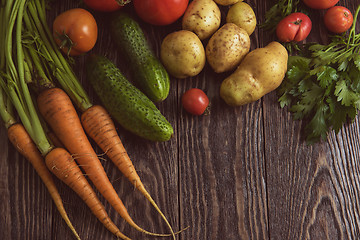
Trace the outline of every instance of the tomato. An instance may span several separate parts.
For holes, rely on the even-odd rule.
[[[64,53],[74,56],[90,51],[94,46],[96,42],[97,38],[98,31],[97,24],[95,19],[90,12],[84,9],[78,8],[73,8],[75,9],[68,10],[62,13],[56,17],[53,23],[53,34],[55,41],[60,47]]]
[[[340,1],[338,0],[303,0],[304,3],[309,7],[315,9],[327,9],[334,6],[335,5]]]
[[[186,111],[194,115],[202,115],[207,109],[209,104],[209,100],[206,94],[200,89],[196,88],[193,88],[188,90],[182,95],[182,100],[181,98],[182,104],[183,106]]]
[[[276,30],[276,34],[279,40],[283,42],[292,42],[292,41],[296,42],[303,41],[308,36],[310,32],[312,27],[312,23],[309,17],[303,13],[297,12],[299,13],[293,13],[289,15],[280,21],[277,26]]]
[[[95,10],[105,12],[110,12],[118,10],[124,6],[126,4],[130,2],[130,0],[84,0],[84,3],[89,7]]]
[[[189,0],[133,0],[134,7],[137,14],[144,21],[154,25],[168,25],[174,22],[180,18],[184,13],[188,5]]]
[[[353,16],[350,10],[345,7],[339,6],[335,6],[330,8],[329,8],[326,12],[324,16],[324,22],[327,29],[332,32],[338,34],[345,32],[352,26],[353,20]]]

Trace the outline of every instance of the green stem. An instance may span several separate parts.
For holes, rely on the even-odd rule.
[[[354,19],[352,26],[349,33],[348,42],[348,47],[350,44],[350,40],[352,44],[354,44],[356,37],[356,24],[358,16],[360,9],[360,4],[357,8],[353,19]]]
[[[17,93],[18,91],[14,90],[16,89],[16,84],[10,79],[9,79],[5,89],[8,95],[11,99],[12,103],[17,111],[23,125],[27,131],[29,135],[33,138],[34,134],[31,123],[25,109],[24,108],[23,102],[21,102]]]
[[[43,65],[38,55],[35,50],[31,45],[29,48],[25,50],[27,53],[26,62],[30,62],[32,63],[34,68],[33,70],[36,74],[36,79],[33,79],[32,83],[33,82],[37,89],[40,85],[42,87],[49,88],[56,87],[53,83],[48,77],[49,74],[45,73],[46,69],[45,65]]]
[[[32,76],[31,76],[33,69],[32,63],[30,61],[26,61],[27,57],[25,56],[24,66],[25,70],[25,80],[27,84],[30,84],[32,81]]]
[[[5,12],[5,7],[1,7],[0,10],[0,17],[1,15],[0,22],[1,20],[3,24],[0,29],[0,35],[3,36],[5,35],[6,29],[4,26],[7,26],[4,24],[6,24]],[[4,54],[0,54],[0,68],[1,70],[4,69],[5,63],[5,56]],[[3,37],[0,37],[0,49],[4,49],[5,48],[5,44],[4,39]],[[2,1],[1,0],[1,4],[6,4]],[[3,6],[5,5],[1,5]]]
[[[0,115],[4,123],[6,128],[8,128],[16,122],[15,118],[13,116],[11,105],[8,101],[8,98],[6,98],[6,95],[3,89],[3,87],[0,87]],[[1,82],[0,85],[2,85]],[[1,79],[0,81],[2,82]]]
[[[14,26],[16,19],[20,2],[19,1],[15,1],[15,3],[11,5],[12,1],[8,1],[10,2],[7,2],[6,10],[10,7],[12,7],[10,14],[9,20],[7,26],[8,24],[8,31],[5,32],[5,48],[7,48],[7,50],[5,50],[5,54],[6,70],[10,72],[10,76],[14,79],[18,79],[18,76],[16,68],[14,63],[12,59],[12,37]]]
[[[22,33],[23,17],[26,1],[27,0],[21,0],[21,1],[17,18],[16,32],[17,56],[17,65],[19,76],[20,85],[22,90],[22,94],[24,95],[25,102],[27,106],[26,106],[29,110],[29,117],[30,117],[34,134],[33,139],[42,154],[45,155],[50,151],[52,147],[49,142],[43,129],[40,121],[29,90],[27,84],[25,80],[24,56],[22,42]]]

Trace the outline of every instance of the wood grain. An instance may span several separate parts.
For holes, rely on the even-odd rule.
[[[222,81],[229,73],[215,74],[207,64],[198,76],[186,79],[171,79],[171,90],[167,100],[156,105],[173,125],[175,132],[173,139],[164,143],[154,143],[139,138],[117,126],[124,144],[145,185],[176,230],[191,226],[177,237],[182,240],[253,239],[271,239],[276,240],[291,239],[360,239],[360,183],[359,118],[343,127],[338,134],[331,133],[326,140],[311,146],[305,144],[301,121],[294,121],[288,111],[279,107],[275,91],[256,102],[237,108],[227,106],[219,97],[219,87]],[[21,240],[66,240],[75,239],[59,215],[45,187],[29,163],[15,152],[14,148],[8,143],[5,129],[0,127],[0,138],[0,239]],[[158,232],[168,232],[167,227],[152,207],[119,172],[105,156],[102,164],[134,220],[145,229]],[[99,222],[77,196],[63,184],[56,181],[69,215],[82,239],[116,239]],[[99,39],[93,51],[105,55],[115,62],[126,76],[130,76],[126,61],[117,51],[108,29],[108,14],[94,13],[99,25]],[[211,100],[210,115],[196,117],[185,112],[180,104],[181,93],[192,87],[202,88]],[[155,52],[159,54],[161,40],[169,33],[181,29],[179,21],[170,26],[160,27],[140,23]],[[125,234],[135,239],[156,239],[137,232],[128,226],[112,209],[104,199],[100,197],[112,219]],[[313,30],[307,41],[317,41],[325,43],[328,39],[327,33],[322,24],[323,10],[319,13],[312,13]],[[49,25],[60,12],[75,7],[84,7],[78,0],[53,1],[48,14]],[[276,37],[258,28],[251,36],[251,48],[263,47]],[[86,57],[79,57],[74,68],[94,103],[98,103],[97,97],[85,80],[84,71]],[[252,6],[260,22],[272,2],[260,0],[245,1]],[[360,1],[340,0],[339,4],[354,10]],[[221,7],[223,19],[228,7]],[[102,153],[94,144],[97,152]]]

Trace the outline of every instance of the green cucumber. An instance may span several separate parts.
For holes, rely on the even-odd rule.
[[[157,102],[165,100],[169,94],[170,82],[169,76],[166,70],[160,61],[155,55],[146,39],[145,35],[139,24],[129,15],[122,11],[118,11],[113,17],[111,21],[111,31],[114,40],[120,51],[128,62],[131,68],[132,76],[135,83],[152,101]]]
[[[86,67],[86,77],[104,106],[109,112],[112,117],[124,128],[143,138],[154,141],[167,141],[173,136],[173,129],[171,125],[154,104],[148,97],[132,84],[131,84],[115,65],[112,61],[105,57],[97,55],[92,55],[87,58]]]

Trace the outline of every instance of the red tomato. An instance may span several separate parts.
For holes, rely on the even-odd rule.
[[[309,7],[315,9],[327,9],[335,5],[340,1],[338,0],[303,0],[304,3]]]
[[[350,28],[353,22],[353,16],[350,10],[344,7],[340,6],[335,6],[327,10],[324,16],[324,22],[327,29],[332,32],[338,34],[345,32]]]
[[[194,115],[201,115],[204,113],[207,108],[209,104],[209,100],[206,94],[200,89],[196,88],[194,88],[187,90],[183,95],[181,101],[182,99],[182,104],[185,110],[190,113]]]
[[[289,15],[280,21],[277,26],[276,31],[277,36],[280,41],[285,42],[289,42],[293,41],[296,42],[303,41],[308,36],[310,32],[312,27],[312,23],[310,19],[307,15],[304,14],[299,12],[300,13],[293,13]]]
[[[189,0],[133,0],[134,7],[136,12],[140,18],[149,23],[155,25],[168,25],[174,22],[180,18],[184,13],[188,5]]]
[[[105,12],[110,12],[115,11],[121,8],[126,4],[130,2],[130,0],[84,0],[84,3],[89,7],[95,10]]]
[[[97,40],[98,29],[97,26],[96,21],[90,12],[80,8],[76,8],[69,10],[62,13],[56,17],[53,23],[53,34],[55,41],[60,47],[64,53],[74,56],[87,52],[93,48]]]

